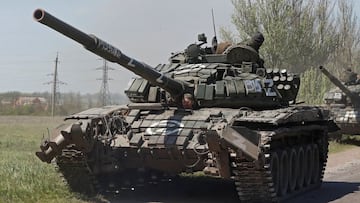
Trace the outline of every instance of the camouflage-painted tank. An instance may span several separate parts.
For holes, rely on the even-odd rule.
[[[327,160],[328,146],[327,136],[330,124],[327,111],[318,107],[296,105],[296,97],[300,83],[299,77],[284,70],[272,69],[265,69],[257,51],[263,40],[261,35],[248,44],[232,45],[220,53],[215,53],[216,44],[212,47],[203,47],[206,42],[205,35],[199,35],[200,44],[190,44],[185,51],[171,55],[169,64],[161,64],[153,68],[146,64],[127,56],[118,49],[93,35],[88,35],[61,21],[39,8],[34,13],[35,20],[46,25],[83,45],[88,50],[137,74],[140,78],[134,79],[125,93],[133,103],[122,106],[110,106],[92,109],[67,117],[68,127],[55,134],[54,138],[43,143],[36,154],[44,163],[54,161],[73,190],[87,193],[110,185],[118,188],[137,183],[146,184],[165,174],[175,175],[184,172],[188,173],[202,171],[208,175],[234,180],[237,192],[241,201],[276,202],[320,186]]]
[[[337,87],[332,89],[324,95],[324,99],[326,104],[331,111],[331,115],[336,124],[341,128],[334,136],[339,135],[343,134],[356,135],[360,135],[360,81],[357,77],[356,74],[348,71],[344,78],[341,81],[326,70],[324,67],[320,66],[319,68],[330,80]]]

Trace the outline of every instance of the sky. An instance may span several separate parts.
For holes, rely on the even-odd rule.
[[[82,94],[99,92],[101,87],[101,80],[96,80],[102,77],[102,72],[96,69],[102,66],[103,62],[99,57],[83,48],[80,44],[33,20],[32,16],[35,9],[42,8],[54,16],[79,29],[86,33],[93,34],[117,47],[125,54],[155,67],[158,63],[167,63],[169,57],[172,52],[183,51],[188,45],[197,41],[197,34],[204,33],[208,36],[209,46],[213,35],[211,9],[214,9],[216,27],[217,31],[221,26],[231,28],[231,15],[234,10],[230,0],[183,0],[179,1],[169,0],[105,0],[101,1],[91,0],[62,1],[48,0],[1,0],[0,13],[0,92],[17,91],[30,93],[35,92],[51,92],[51,85],[45,84],[53,79],[49,74],[53,74],[57,52],[59,57],[58,72],[59,80],[67,84],[59,86],[60,92],[78,92]],[[109,66],[116,70],[109,71],[109,90],[113,93],[123,93],[134,74],[117,64],[109,63]]]

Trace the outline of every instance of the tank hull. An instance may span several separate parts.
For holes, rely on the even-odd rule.
[[[351,108],[337,109],[333,108],[332,111],[332,115],[333,113],[335,123],[339,126],[340,130],[339,133],[343,134],[354,135],[360,135],[360,109],[356,108]]]
[[[353,76],[355,76],[355,80],[350,83],[347,81],[341,81],[329,72],[323,67],[318,68],[328,77],[333,84],[338,87],[332,89],[325,94],[324,99],[327,107],[331,112],[331,116],[334,121],[340,129],[340,130],[330,136],[337,141],[341,138],[342,134],[355,135],[360,135],[360,107],[359,109],[360,99],[359,95],[360,91],[360,81],[356,79],[356,74],[352,73]]]
[[[322,109],[304,106],[262,111],[242,110],[223,108],[212,108],[190,111],[179,109],[165,108],[161,105],[143,104],[132,106],[107,107],[96,109],[92,109],[67,117],[68,121],[74,120],[73,126],[88,124],[81,136],[84,143],[79,145],[75,127],[68,127],[52,140],[58,140],[61,135],[68,134],[66,144],[58,143],[63,149],[57,151],[56,155],[47,152],[56,145],[44,147],[45,151],[38,152],[39,157],[53,156],[59,170],[71,188],[75,191],[83,193],[92,193],[107,190],[118,190],[122,188],[131,188],[157,181],[167,180],[169,176],[177,175],[184,172],[189,173],[201,171],[208,175],[234,180],[241,201],[251,200],[266,201],[270,200],[275,202],[290,198],[294,195],[316,187],[320,186],[327,159],[327,121],[323,116]],[[77,185],[79,181],[74,181],[75,176],[84,179],[83,182],[89,182],[86,187]],[[300,180],[296,179],[298,167],[304,177]]]

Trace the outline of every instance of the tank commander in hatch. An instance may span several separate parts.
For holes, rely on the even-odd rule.
[[[358,82],[358,74],[354,73],[351,68],[347,68],[342,74],[340,79],[346,84],[344,85],[348,85],[357,84]]]
[[[257,31],[246,44],[248,46],[252,48],[256,51],[258,55],[258,59],[256,61],[259,67],[257,68],[264,68],[264,61],[259,55],[259,50],[263,43],[265,39],[262,33],[258,31]]]
[[[252,48],[258,53],[260,48],[264,41],[265,40],[263,34],[260,32],[256,32],[251,38],[249,41],[245,43],[241,42],[238,44],[244,44],[251,47]],[[226,49],[230,47],[232,45],[231,42],[227,41],[223,42],[222,42],[217,45],[216,54],[220,54],[224,53]]]
[[[256,32],[249,40],[241,42],[237,44],[233,45],[229,42],[223,42],[219,43],[217,47],[216,54],[228,54],[232,55],[231,56],[230,60],[234,63],[236,63],[241,64],[243,60],[244,61],[252,62],[256,64],[256,68],[254,68],[254,73],[259,68],[264,68],[264,60],[260,57],[259,52],[259,50],[263,43],[265,39],[262,33],[260,32]],[[230,54],[230,51],[231,52],[236,53],[234,54]]]
[[[246,44],[247,45],[254,49],[257,52],[259,52],[259,48],[260,48],[264,41],[264,37],[262,33],[260,32],[256,32]]]

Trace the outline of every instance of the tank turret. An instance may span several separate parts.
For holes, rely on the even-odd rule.
[[[256,109],[270,109],[288,105],[295,102],[296,95],[300,84],[297,76],[290,74],[285,71],[282,73],[278,71],[273,72],[265,70],[262,59],[259,57],[258,50],[264,39],[258,39],[261,34],[257,33],[253,43],[232,45],[226,49],[223,53],[217,54],[214,53],[214,47],[202,47],[207,41],[206,37],[203,33],[198,36],[200,43],[190,44],[183,52],[175,54],[170,58],[170,64],[161,64],[155,67],[150,66],[133,58],[129,57],[115,47],[93,35],[89,35],[65,23],[41,9],[37,9],[34,13],[35,20],[59,32],[83,45],[86,49],[107,60],[117,63],[141,77],[134,79],[129,88],[125,92],[132,102],[136,102],[176,104],[178,106],[182,106],[182,102],[185,94],[191,94],[194,101],[193,108],[210,107],[248,107]],[[284,79],[275,81],[276,77]]]
[[[360,106],[360,99],[359,92],[353,92],[337,78],[333,75],[325,68],[322,66],[320,66],[319,69],[323,74],[329,78],[331,82],[339,88],[350,100],[352,105],[358,107]]]

